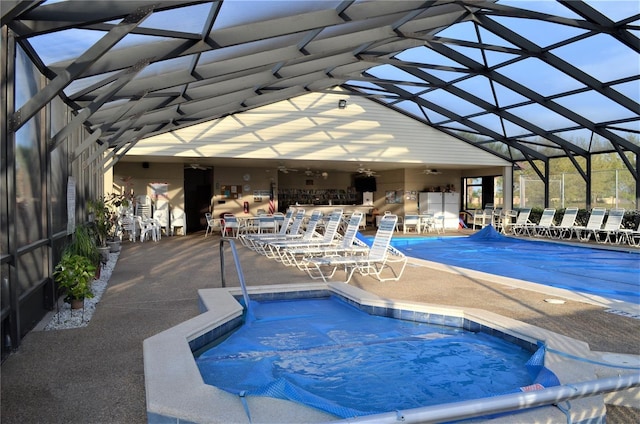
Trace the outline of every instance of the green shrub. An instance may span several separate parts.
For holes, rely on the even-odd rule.
[[[54,272],[54,278],[61,288],[65,288],[67,294],[65,301],[69,303],[72,299],[81,300],[85,298],[92,298],[93,294],[91,288],[91,284],[94,279],[96,271],[96,267],[89,258],[81,255],[67,253],[63,255],[60,261],[56,266]]]

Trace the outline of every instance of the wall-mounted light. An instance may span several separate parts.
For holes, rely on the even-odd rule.
[[[338,103],[339,110],[340,109],[345,109],[347,104],[347,100],[343,99],[340,99]]]

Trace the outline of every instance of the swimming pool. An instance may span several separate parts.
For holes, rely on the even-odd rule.
[[[555,375],[543,367],[544,349],[529,343],[516,344],[480,331],[472,332],[460,328],[398,319],[370,314],[334,295],[328,297],[258,301],[252,301],[253,318],[222,341],[206,349],[196,360],[205,382],[228,392],[248,396],[267,396],[299,402],[344,418],[480,398],[521,391],[527,386],[548,387],[559,385]]]
[[[594,295],[630,303],[636,305],[640,304],[640,253],[603,249],[503,236],[489,226],[471,236],[459,237],[418,237],[412,238],[394,237],[391,244],[408,256],[454,266],[532,282],[558,288]]]
[[[618,381],[619,376],[629,372],[623,365],[637,360],[626,355],[609,355],[605,352],[592,352],[586,343],[487,311],[384,299],[353,286],[340,283],[304,283],[247,287],[249,296],[255,300],[313,298],[336,295],[370,313],[385,316],[463,328],[475,332],[483,332],[522,346],[543,343],[546,347],[543,365],[556,375],[562,385],[532,392],[514,393],[476,400],[395,411],[345,420],[349,422],[391,423],[399,421],[418,422],[424,414],[441,417],[442,421],[452,421],[452,417],[473,417],[480,410],[485,415],[499,411],[510,411],[530,407],[532,397],[549,396],[557,403],[556,389],[575,393],[574,383],[594,381],[598,378],[609,377]],[[243,294],[239,287],[199,290],[199,298],[202,314],[144,340],[143,348],[146,402],[148,423],[191,423],[324,423],[339,420],[335,415],[286,400],[268,397],[235,395],[204,383],[193,354],[212,342],[230,334],[243,324],[245,311],[239,300]],[[606,413],[602,395],[571,400],[570,416],[574,423],[602,423]],[[518,419],[522,422],[566,422],[567,416],[558,407],[543,406],[519,412]],[[586,357],[611,364],[610,369],[573,359]],[[489,406],[494,407],[495,402],[510,402],[508,409],[481,409]],[[624,396],[623,404],[632,404],[636,400],[632,393]],[[378,384],[392,390],[396,389],[381,378]],[[507,423],[511,420],[507,416],[492,422]],[[460,415],[462,411],[471,411],[471,415]],[[621,402],[621,395],[616,395],[616,402]]]

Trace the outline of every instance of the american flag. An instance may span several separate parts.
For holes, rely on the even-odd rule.
[[[274,193],[273,184],[271,187],[269,199],[269,203],[268,212],[269,214],[273,214],[275,211],[275,204]]]

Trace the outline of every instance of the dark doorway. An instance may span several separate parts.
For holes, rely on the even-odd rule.
[[[494,195],[495,197],[494,188],[494,181],[495,177],[492,176],[482,177],[482,203],[481,208],[485,208],[487,204],[494,204]]]
[[[185,213],[187,221],[187,232],[195,232],[207,229],[207,223],[205,217],[205,213],[209,212],[212,193],[212,170],[208,169],[192,169],[186,168],[184,172],[185,198]]]

